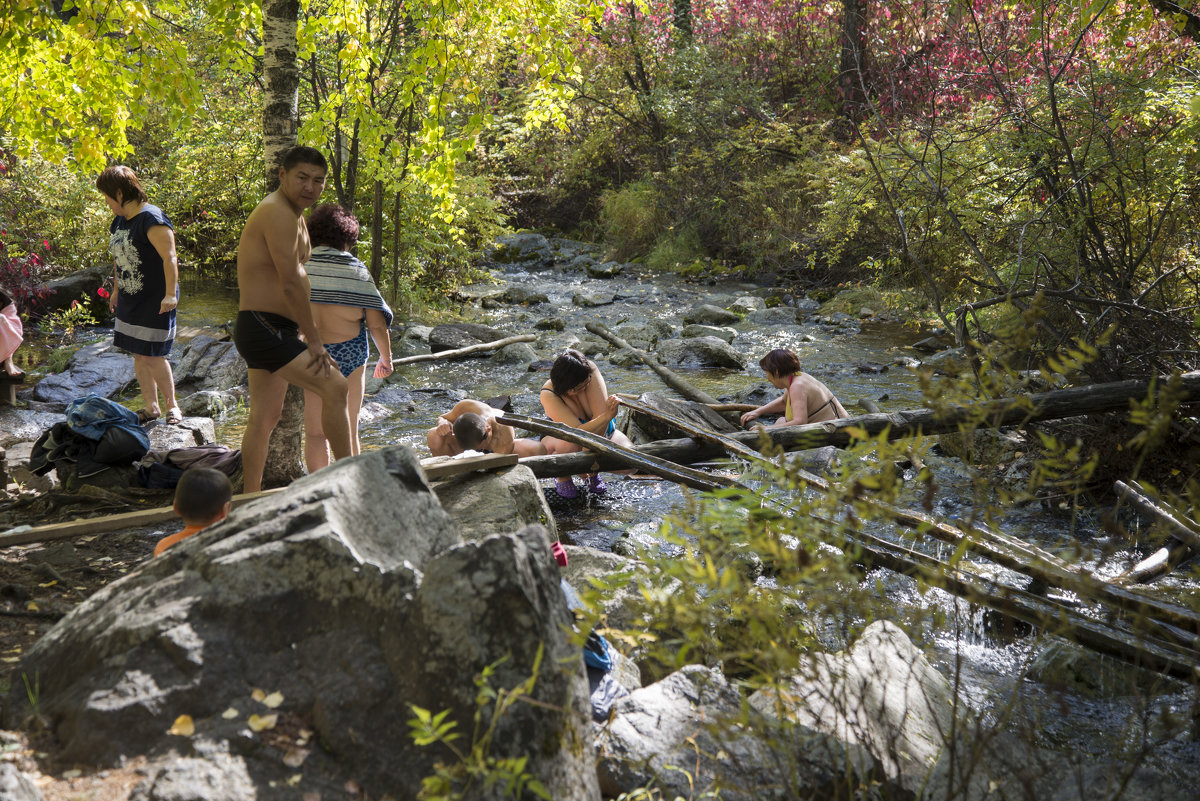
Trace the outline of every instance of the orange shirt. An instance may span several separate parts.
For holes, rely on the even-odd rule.
[[[197,533],[208,526],[188,526],[175,534],[163,538],[155,545],[154,556],[159,556],[169,547]]]

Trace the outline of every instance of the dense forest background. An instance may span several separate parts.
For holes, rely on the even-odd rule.
[[[1087,348],[1087,379],[1103,380],[1196,367],[1200,85],[1200,8],[1164,0],[1110,2],[678,0],[638,3],[525,0],[518,2],[323,2],[16,2],[0,23],[0,281],[27,295],[48,275],[106,261],[108,212],[92,182],[105,163],[129,163],[175,223],[185,279],[233,286],[234,248],[245,216],[265,193],[263,18],[295,17],[300,71],[298,137],[332,157],[327,199],[351,207],[365,224],[359,250],[386,290],[403,303],[439,304],[457,284],[471,279],[481,251],[504,227],[526,227],[601,242],[612,256],[705,279],[737,276],[800,289],[865,281],[912,299],[971,346],[1002,345],[1014,370],[1070,346]]]

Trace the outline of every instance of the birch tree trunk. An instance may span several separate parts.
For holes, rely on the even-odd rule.
[[[265,87],[263,118],[263,139],[267,191],[271,192],[278,188],[278,171],[281,157],[288,149],[297,144],[298,134],[298,88],[300,79],[298,61],[297,26],[299,7],[299,0],[263,0],[264,75]]]
[[[298,57],[297,31],[299,0],[263,0],[264,71],[265,91],[263,118],[263,138],[267,189],[272,192],[279,187],[278,172],[282,155],[298,142],[298,91],[300,79]],[[303,391],[291,385],[288,390],[280,420],[271,436],[263,479],[263,487],[283,486],[304,474],[302,433],[303,413]]]

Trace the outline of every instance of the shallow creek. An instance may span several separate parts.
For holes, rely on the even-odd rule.
[[[1009,699],[1023,699],[1016,723],[1028,722],[1050,746],[1103,756],[1130,745],[1130,740],[1152,741],[1151,762],[1180,778],[1198,775],[1200,748],[1184,734],[1160,725],[1167,716],[1189,717],[1192,698],[1179,684],[1151,693],[1149,699],[1119,692],[1088,694],[1019,677],[1036,644],[1033,638],[1002,640],[985,631],[980,610],[939,591],[919,592],[914,581],[878,570],[866,580],[880,583],[891,598],[911,607],[936,608],[945,613],[943,627],[927,631],[924,643],[949,675],[955,675],[979,717],[999,715]],[[740,392],[766,382],[756,360],[774,346],[796,350],[804,369],[826,382],[854,414],[859,399],[873,399],[884,412],[922,406],[916,376],[899,362],[921,357],[910,345],[928,335],[904,323],[814,312],[799,324],[738,322],[732,346],[748,358],[746,371],[678,369],[682,377],[715,397],[732,400]],[[614,279],[595,280],[582,273],[497,268],[498,284],[546,294],[550,302],[521,306],[463,301],[460,318],[517,333],[539,333],[533,348],[542,360],[592,337],[583,326],[593,320],[611,328],[663,321],[680,331],[685,311],[702,302],[724,307],[738,297],[753,294],[758,287],[734,284],[700,285],[669,277],[625,274]],[[547,374],[485,358],[419,363],[400,367],[389,382],[408,390],[403,408],[372,407],[370,394],[360,428],[364,449],[404,443],[426,456],[425,430],[464,393],[479,399],[510,394],[515,412],[540,416],[537,393]],[[544,481],[563,541],[609,550],[620,536],[653,548],[661,519],[684,505],[684,493],[670,482],[607,476],[608,494],[582,503],[556,503],[550,481]],[[1011,510],[999,524],[1005,533],[1062,554],[1072,562],[1095,562],[1090,554],[1111,545],[1097,522],[1099,510],[1065,510],[1051,506],[1032,505]],[[927,460],[939,485],[933,513],[950,522],[969,513],[973,496],[971,471],[956,459],[932,454]],[[185,287],[179,318],[180,326],[219,327],[236,314],[236,293]],[[656,374],[642,366],[621,367],[608,361],[608,344],[595,357],[612,392],[668,391]],[[218,440],[235,447],[240,440],[245,410],[235,410],[218,422]],[[1111,547],[1105,573],[1117,572],[1141,556],[1131,550]],[[592,308],[575,304],[576,293],[616,296],[613,302]],[[534,324],[552,316],[566,321],[562,331],[537,331]],[[397,316],[394,339],[405,324],[433,324]],[[1176,581],[1168,586],[1178,593],[1192,590],[1194,583]],[[477,298],[488,294],[488,287],[476,286],[463,294]],[[1097,662],[1088,657],[1082,669],[1091,670]]]

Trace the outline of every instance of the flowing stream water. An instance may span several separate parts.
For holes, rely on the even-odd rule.
[[[1183,777],[1198,775],[1200,749],[1182,728],[1172,728],[1167,721],[1190,719],[1194,696],[1178,683],[1153,690],[1086,692],[1024,677],[1023,668],[1036,645],[1035,638],[1002,638],[986,630],[982,611],[938,590],[920,591],[915,581],[877,570],[866,580],[879,583],[900,605],[943,611],[945,624],[927,631],[924,643],[944,670],[955,675],[978,716],[1001,716],[1011,699],[1022,699],[1020,720],[1037,729],[1047,745],[1100,756],[1153,740],[1151,761],[1162,770]],[[772,347],[789,347],[798,354],[804,369],[827,383],[853,413],[859,398],[874,400],[884,412],[923,406],[917,376],[902,363],[921,357],[910,345],[929,335],[911,324],[816,312],[796,324],[758,319],[737,323],[733,347],[748,357],[746,371],[677,369],[689,383],[723,400],[766,381],[756,361]],[[689,283],[673,276],[626,274],[607,280],[590,279],[585,273],[497,267],[497,288],[514,287],[546,294],[548,301],[527,307],[465,300],[456,317],[518,333],[539,332],[534,348],[541,360],[594,337],[583,328],[588,321],[602,322],[615,332],[622,326],[667,322],[678,333],[684,313],[701,302],[721,307],[760,288],[751,285]],[[537,394],[547,373],[483,357],[402,365],[388,383],[404,389],[408,402],[395,407],[375,407],[369,394],[360,428],[364,450],[401,443],[426,456],[425,430],[464,393],[478,399],[510,394],[515,412],[540,416]],[[557,504],[546,480],[559,532],[565,541],[608,551],[621,536],[642,544],[654,543],[661,519],[684,507],[684,491],[672,483],[606,475],[609,493],[583,503]],[[1099,510],[1064,509],[1054,504],[1031,504],[1007,510],[998,524],[1005,533],[1061,554],[1071,562],[1094,565],[1105,552],[1104,573],[1114,573],[1141,557],[1128,543],[1111,543],[1099,523]],[[933,513],[946,521],[970,514],[978,487],[970,468],[953,458],[933,453],[926,457],[938,486]],[[219,328],[236,314],[236,291],[185,286],[179,312],[180,326]],[[611,392],[636,393],[667,390],[658,376],[643,365],[623,366],[609,362],[607,345],[595,355]],[[244,409],[234,409],[218,422],[218,441],[237,447],[245,417]],[[1198,586],[1187,578],[1168,581],[1166,591],[1187,596]],[[576,305],[578,294],[611,295],[614,301],[598,306]],[[561,331],[538,331],[537,322],[558,317],[566,324]],[[393,336],[406,325],[435,323],[397,317]],[[486,298],[490,288],[476,286],[463,294]],[[918,507],[920,488],[912,488],[912,507]]]

